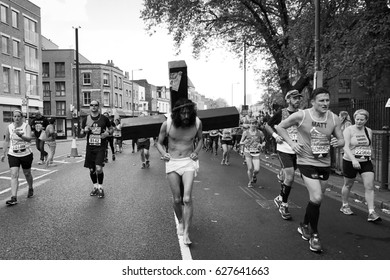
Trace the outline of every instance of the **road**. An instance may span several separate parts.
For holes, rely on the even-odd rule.
[[[340,203],[336,195],[329,193],[322,202],[319,229],[324,249],[322,255],[309,251],[308,242],[303,240],[297,232],[297,226],[303,217],[308,197],[306,189],[298,177],[290,196],[290,210],[294,218],[289,221],[282,220],[272,200],[280,192],[274,170],[263,164],[255,189],[247,189],[246,169],[238,155],[233,153],[230,166],[220,166],[221,154],[217,156],[204,152],[200,154],[201,171],[195,181],[193,190],[194,216],[191,232],[192,246],[188,248],[181,243],[176,233],[176,227],[169,188],[164,175],[164,166],[155,148],[151,147],[151,169],[140,169],[139,153],[131,153],[131,145],[126,145],[123,153],[118,155],[115,162],[110,161],[105,168],[104,188],[107,196],[103,199],[89,196],[91,185],[88,170],[83,167],[83,158],[67,158],[71,148],[70,142],[60,142],[57,149],[56,167],[45,168],[37,165],[38,155],[34,147],[33,175],[35,179],[35,196],[27,200],[26,183],[21,185],[17,206],[8,207],[4,202],[10,197],[8,163],[0,164],[0,183],[1,259],[6,260],[179,260],[183,259],[206,260],[386,260],[390,254],[390,224],[387,220],[376,224],[366,222],[367,213],[358,209],[355,216],[344,216],[339,211]],[[83,156],[85,142],[79,141],[78,152]]]

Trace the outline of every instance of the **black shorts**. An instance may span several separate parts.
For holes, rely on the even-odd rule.
[[[322,180],[325,181],[329,179],[330,171],[331,171],[330,166],[328,167],[318,167],[310,165],[299,165],[300,164],[297,165],[302,175],[309,178],[314,179]]]
[[[31,152],[31,154],[21,157],[17,157],[12,155],[8,155],[9,168],[10,167],[18,167],[22,166],[22,169],[31,169],[32,164],[33,160],[33,155]]]
[[[367,172],[374,172],[373,164],[372,164],[371,160],[363,162],[359,162],[361,167],[360,169],[355,169],[352,164],[352,161],[350,161],[343,159],[343,176],[350,179],[356,178],[357,173],[361,174]]]
[[[86,153],[84,167],[89,168],[94,168],[97,166],[95,165],[104,166],[105,152],[105,150],[91,150],[87,148]]]
[[[221,140],[221,145],[225,145],[223,144],[229,145],[233,145],[233,141],[231,140]]]
[[[283,169],[284,168],[289,168],[294,167],[292,168],[297,169],[297,158],[296,154],[292,154],[286,153],[279,151],[278,152],[279,159],[280,161]]]
[[[137,145],[137,150],[145,149],[149,150],[150,148],[150,139],[147,139],[147,140],[140,142],[138,140]]]

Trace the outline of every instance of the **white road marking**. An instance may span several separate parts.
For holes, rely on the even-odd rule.
[[[177,235],[181,252],[182,258],[184,260],[192,260],[192,257],[189,246],[185,245],[183,241],[183,237],[178,235]],[[174,216],[176,225],[176,230],[178,229],[179,223],[175,214],[174,212]]]

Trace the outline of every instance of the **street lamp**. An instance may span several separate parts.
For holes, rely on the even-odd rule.
[[[243,47],[243,62],[244,78],[244,107],[246,107],[246,42],[244,38]],[[230,39],[232,40],[228,40],[228,42],[236,42],[236,39]]]
[[[131,70],[132,76],[132,92],[131,90],[132,94],[132,117],[134,117],[134,90],[133,83],[134,83],[133,79],[133,75],[134,71],[141,71],[144,69],[133,69]]]

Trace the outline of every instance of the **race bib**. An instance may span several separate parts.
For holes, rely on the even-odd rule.
[[[93,134],[89,136],[89,145],[94,146],[100,146],[101,144],[101,135],[95,135]]]
[[[315,158],[319,158],[326,157],[328,154],[330,150],[330,143],[328,137],[324,134],[318,131],[314,128],[310,131],[311,141],[311,146],[312,152]]]
[[[19,151],[24,150],[26,149],[26,145],[23,143],[19,143],[19,144],[16,142],[17,143],[13,143],[12,148],[14,151]]]
[[[354,154],[355,158],[370,158],[371,156],[371,148],[368,146],[359,146],[355,148]]]
[[[259,149],[254,147],[250,147],[249,150],[250,153],[259,153]]]
[[[297,135],[298,134],[289,134],[290,139],[295,142],[298,142]]]

